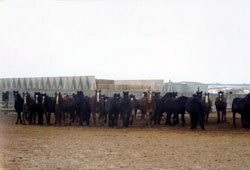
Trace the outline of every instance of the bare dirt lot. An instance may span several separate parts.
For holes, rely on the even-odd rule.
[[[150,128],[146,127],[142,128],[138,125],[126,129],[120,128],[94,127],[64,126],[66,127],[46,126],[15,125],[16,115],[6,115],[0,114],[0,169],[42,169],[46,170],[55,169],[93,169],[97,170],[102,169],[168,169],[230,169],[235,170],[250,169],[250,129],[244,129],[240,128],[239,117],[237,118],[238,128],[232,128],[231,112],[228,116],[228,123],[220,124],[216,124],[215,113],[207,124],[205,132],[199,129],[192,131],[189,128],[189,119],[187,119],[187,126],[183,128],[182,126],[172,127],[161,126]]]

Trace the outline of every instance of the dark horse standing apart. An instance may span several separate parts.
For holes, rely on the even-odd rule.
[[[235,98],[233,101],[232,105],[233,119],[233,126],[236,127],[235,119],[236,113],[242,114],[241,115],[241,123],[243,128],[248,128],[250,123],[250,92],[248,95],[243,98]]]
[[[123,92],[123,99],[121,101],[121,110],[123,121],[123,127],[127,127],[129,126],[131,110],[132,110],[131,107],[131,101],[129,97],[129,92]]]
[[[196,129],[197,127],[198,121],[200,124],[200,128],[204,130],[204,113],[202,104],[201,100],[202,96],[202,92],[201,92],[198,90],[196,94],[192,97],[188,99],[185,106],[186,110],[190,115],[191,125],[191,129]]]
[[[14,91],[13,93],[15,101],[14,106],[15,110],[17,113],[17,119],[16,123],[17,125],[19,120],[20,124],[22,124],[21,112],[22,113],[23,111],[23,100],[19,93],[17,92],[19,91]]]
[[[220,112],[222,112],[222,123],[225,122],[227,122],[226,118],[226,114],[227,102],[225,97],[224,96],[224,92],[221,91],[218,93],[218,97],[216,99],[215,104],[217,112],[217,123],[220,123]]]
[[[74,97],[74,102],[76,113],[76,114],[79,118],[79,125],[82,125],[84,120],[85,122],[86,120],[86,124],[89,125],[90,123],[90,111],[91,113],[90,109],[89,100],[85,97],[83,92],[81,91],[77,91],[77,93]],[[74,120],[74,117],[71,118]]]
[[[101,96],[101,91],[102,90],[98,89],[96,90],[95,91],[95,95],[90,98],[90,105],[92,117],[93,125],[96,125],[96,113],[99,113],[99,121],[101,121],[101,125],[105,124],[104,123],[104,116],[105,110],[104,101]]]
[[[205,115],[205,121],[208,122],[209,114],[212,110],[212,101],[210,100],[209,93],[205,93],[204,97],[202,98],[202,102],[203,108]]]

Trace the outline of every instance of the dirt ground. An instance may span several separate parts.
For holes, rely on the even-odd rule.
[[[240,128],[240,123],[239,116],[237,117],[238,127],[232,128],[231,112],[228,116],[228,123],[221,124],[217,124],[215,114],[212,115],[205,131],[199,130],[201,129],[190,131],[189,120],[187,117],[187,127],[171,127],[159,126],[150,128],[146,127],[141,127],[139,122],[134,126],[126,129],[122,128],[94,127],[65,126],[65,127],[29,125],[15,125],[16,115],[8,115],[0,114],[0,169],[42,169],[46,170],[55,169],[91,169],[95,170],[104,169],[134,169],[138,170],[165,169],[215,169],[250,170],[250,129],[244,129]]]

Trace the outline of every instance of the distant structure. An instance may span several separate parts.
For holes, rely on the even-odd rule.
[[[168,85],[167,93],[168,92],[173,92],[173,88],[171,80],[169,80]]]
[[[1,94],[2,96],[3,92],[9,91],[10,100],[13,100],[13,90],[18,91],[21,93],[29,91],[32,95],[35,91],[46,93],[49,95],[54,95],[54,93],[58,91],[63,92],[72,93],[77,91],[78,90],[82,90],[86,91],[87,95],[93,90],[96,89],[95,77],[93,76],[76,76],[72,77],[47,77],[25,78],[4,78],[0,79],[0,96]]]
[[[169,82],[164,84],[164,92],[173,92],[171,91],[178,92],[180,94],[182,94],[187,95],[196,93],[196,92],[199,87],[200,91],[207,92],[208,92],[208,84],[205,84],[197,82],[173,82],[170,80]]]

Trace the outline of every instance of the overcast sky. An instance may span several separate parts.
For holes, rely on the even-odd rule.
[[[98,78],[115,79],[160,79],[176,81],[197,81],[207,83],[215,82],[226,83],[250,83],[250,0],[244,0],[114,0],[22,0],[1,0],[0,5],[0,77],[22,77],[55,76],[94,75]]]

